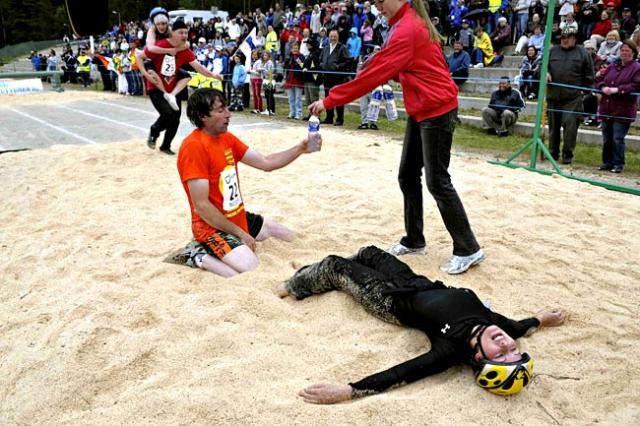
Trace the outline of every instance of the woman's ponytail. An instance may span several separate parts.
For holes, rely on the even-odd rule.
[[[418,16],[422,18],[429,32],[431,40],[438,43],[442,43],[447,40],[441,35],[439,33],[431,21],[424,3],[424,0],[412,0],[412,6]]]

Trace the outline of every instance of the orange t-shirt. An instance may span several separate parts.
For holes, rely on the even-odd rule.
[[[237,166],[237,162],[242,159],[248,149],[248,147],[232,134],[227,132],[216,138],[197,128],[184,140],[179,151],[177,163],[179,175],[189,201],[192,218],[192,230],[194,237],[197,241],[204,241],[216,232],[217,230],[204,221],[196,212],[190,193],[187,182],[194,179],[207,179],[209,183],[209,201],[229,220],[248,232],[248,228],[242,196],[240,190]]]

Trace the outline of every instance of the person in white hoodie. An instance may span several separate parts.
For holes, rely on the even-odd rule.
[[[558,14],[560,17],[562,21],[564,21],[567,14],[571,13],[571,15],[574,11],[574,6],[577,2],[577,0],[559,0],[557,4],[559,6],[559,10]]]
[[[321,10],[319,5],[315,3],[310,19],[310,27],[311,31],[314,35],[319,33],[321,28],[322,28],[321,15]]]

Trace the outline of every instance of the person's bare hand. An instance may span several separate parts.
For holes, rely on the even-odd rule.
[[[317,116],[319,116],[322,111],[326,109],[322,100],[318,100],[318,101],[313,102],[308,108],[311,114]]]
[[[284,283],[279,284],[277,288],[276,289],[276,293],[280,298],[284,298],[288,296],[289,296],[289,292],[286,287],[286,283],[282,282]]]
[[[248,234],[247,233],[243,233],[243,234],[240,238],[242,242],[254,252],[256,251],[256,244],[255,239]]]
[[[314,151],[309,151],[309,140],[308,138],[304,138],[300,143],[300,148],[303,153],[307,153],[316,152]],[[321,150],[322,144],[322,136],[318,134],[317,139],[318,148],[317,151]]]
[[[552,82],[552,78],[551,74],[547,74],[547,82]]]
[[[326,384],[315,384],[304,389],[297,394],[302,397],[305,402],[316,404],[333,404],[351,399],[352,395],[352,388],[350,385],[338,384]]]
[[[177,52],[177,49],[174,47],[170,47],[172,48],[167,48],[168,52],[168,54],[172,56],[176,56]]]
[[[547,310],[539,312],[535,317],[540,321],[540,325],[544,327],[553,327],[562,325],[566,319],[566,316],[564,312],[558,309],[552,310]]]

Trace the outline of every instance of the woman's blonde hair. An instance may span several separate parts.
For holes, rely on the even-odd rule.
[[[413,8],[418,16],[422,18],[429,32],[431,41],[439,43],[443,43],[446,39],[441,35],[439,33],[433,24],[428,14],[427,9],[423,0],[413,0],[412,3]]]
[[[616,41],[620,41],[620,35],[618,31],[616,30],[612,30],[607,33],[607,39],[609,36],[613,36],[616,40]]]

